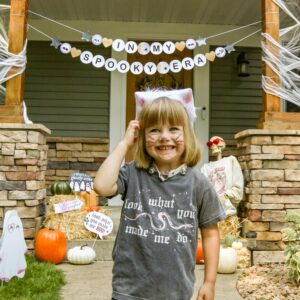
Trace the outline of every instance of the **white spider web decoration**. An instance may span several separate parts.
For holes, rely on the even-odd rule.
[[[273,0],[274,3],[278,5],[281,10],[280,13],[281,17],[280,42],[275,41],[268,33],[262,33],[262,35],[266,40],[268,45],[266,47],[266,42],[262,42],[262,60],[279,76],[279,83],[275,82],[272,78],[265,76],[262,77],[262,85],[265,92],[277,96],[298,106],[300,106],[300,4],[299,0]]]
[[[8,38],[5,26],[4,18],[0,18],[0,98],[5,95],[6,89],[3,84],[8,80],[24,72],[26,65],[26,56],[27,40],[25,43],[22,51],[18,54],[13,54],[8,51]],[[9,6],[5,5],[0,5],[0,11],[3,17],[2,12],[9,11]]]

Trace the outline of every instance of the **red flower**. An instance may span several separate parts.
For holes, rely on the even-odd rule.
[[[217,145],[221,142],[225,142],[223,141],[225,140],[217,138],[211,141],[208,141],[207,143],[207,147],[210,148],[212,148],[210,147],[214,144]]]

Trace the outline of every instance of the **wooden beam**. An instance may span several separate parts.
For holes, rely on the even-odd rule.
[[[279,26],[280,22],[279,17],[279,7],[271,0],[261,0],[262,8],[262,28],[263,32],[267,33],[277,41],[279,41]],[[280,98],[276,96],[267,93],[263,91],[263,109],[260,118],[260,123],[258,126],[263,129],[263,123],[266,118],[266,113],[271,112],[280,112]],[[264,64],[263,69],[263,75],[269,77],[273,80],[279,84],[279,79],[275,72],[271,68]],[[271,46],[270,42],[265,40],[266,46],[270,48]],[[272,47],[272,51],[274,51],[274,47]]]
[[[16,54],[20,53],[22,50],[27,37],[27,22],[28,8],[29,0],[11,0],[11,4],[10,17],[8,39],[9,37],[9,44],[8,48],[9,52]],[[24,72],[22,74],[18,75],[7,81],[6,88],[6,92],[5,105],[10,106],[15,106],[14,113],[18,115],[8,116],[7,120],[13,119],[18,120],[22,113],[21,107],[24,95],[24,77],[25,79]],[[4,113],[5,109],[2,111],[0,111],[1,114]]]

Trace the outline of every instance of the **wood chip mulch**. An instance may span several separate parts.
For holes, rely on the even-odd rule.
[[[284,264],[274,264],[259,265],[250,267],[244,270],[237,282],[237,289],[243,299],[250,300],[300,300],[300,285],[296,285],[291,282],[288,277],[288,273],[286,269]]]

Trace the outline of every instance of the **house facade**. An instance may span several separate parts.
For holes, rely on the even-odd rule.
[[[29,135],[36,136],[30,140],[28,135],[15,143],[24,143],[29,145],[15,146],[2,153],[2,161],[8,162],[7,156],[12,156],[7,168],[23,174],[10,178],[15,185],[17,181],[26,182],[13,187],[22,191],[27,188],[27,181],[34,181],[34,193],[24,193],[21,207],[27,207],[38,193],[38,207],[45,199],[45,188],[56,180],[67,180],[71,173],[81,171],[93,176],[103,160],[123,136],[128,122],[134,115],[134,91],[147,87],[146,83],[156,87],[160,83],[169,87],[192,87],[197,111],[195,129],[203,154],[201,164],[210,161],[206,143],[212,135],[222,136],[227,142],[226,156],[232,154],[239,157],[245,178],[245,216],[250,220],[245,230],[261,232],[257,237],[262,241],[257,252],[272,251],[280,252],[281,229],[289,204],[298,209],[299,204],[282,197],[278,188],[298,187],[297,179],[287,185],[287,170],[295,170],[294,160],[299,160],[296,145],[283,148],[291,142],[297,140],[298,132],[275,132],[255,131],[262,109],[261,75],[262,71],[260,32],[245,38],[260,28],[261,24],[240,28],[261,20],[261,10],[259,1],[203,1],[177,1],[174,7],[174,1],[154,1],[143,3],[139,1],[90,1],[89,7],[84,1],[70,1],[51,1],[47,2],[31,0],[29,9],[61,24],[28,12],[28,23],[32,26],[28,32],[27,65],[25,76],[24,95],[29,117],[34,123],[43,126],[17,128],[9,126],[8,131],[38,131]],[[191,70],[164,76],[154,75],[150,77],[143,74],[135,76],[129,72],[125,74],[95,68],[91,65],[82,64],[79,59],[64,54],[50,45],[50,37],[69,43],[78,49],[90,51],[108,58],[131,61],[150,59],[146,57],[131,56],[124,52],[115,52],[111,47],[95,46],[82,39],[82,34],[77,31],[96,33],[113,40],[119,38],[125,41],[147,42],[184,41],[191,38],[210,37],[205,44],[185,54],[179,50],[174,54],[175,58],[208,53],[216,48],[240,41],[235,46],[235,51]],[[246,53],[249,64],[249,77],[239,77],[237,70],[237,57],[242,52]],[[287,151],[283,156],[268,156],[267,147],[279,140],[278,136],[291,136],[293,138],[281,139],[280,148],[269,148],[270,151]],[[3,189],[3,198],[10,198],[17,207],[19,196],[12,194],[7,184]],[[24,218],[39,218],[43,213],[42,208],[37,208],[30,217],[24,209]],[[293,161],[271,167],[269,157],[274,160]],[[266,195],[279,195],[275,204]],[[2,138],[2,149],[7,149],[8,139]],[[254,174],[264,169],[268,171],[263,177]],[[111,205],[120,205],[121,201],[117,198],[110,202]],[[28,241],[34,237],[34,229],[27,235]],[[48,145],[47,162],[45,165],[45,149]],[[274,177],[274,168],[279,170],[278,177]],[[268,184],[273,186],[272,192],[266,188]],[[28,156],[33,147],[37,152]],[[285,104],[281,103],[281,110],[285,111]],[[28,169],[38,174],[28,174]],[[287,192],[297,194],[297,190]],[[33,229],[33,221],[28,226]]]

